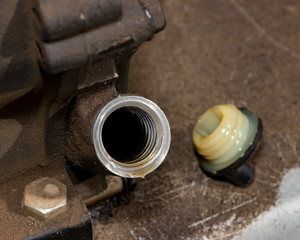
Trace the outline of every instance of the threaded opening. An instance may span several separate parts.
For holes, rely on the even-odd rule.
[[[102,130],[102,141],[105,149],[110,156],[117,161],[123,163],[133,163],[141,161],[146,158],[147,158],[154,148],[157,136],[157,132],[155,124],[153,120],[147,112],[137,107],[126,106],[117,109],[110,114],[105,121]]]
[[[158,167],[164,160],[168,152],[171,139],[170,127],[167,119],[163,112],[156,104],[149,100],[138,96],[120,96],[107,103],[98,114],[94,124],[93,133],[93,142],[98,159],[104,167],[118,176],[134,178],[139,177],[143,177]]]

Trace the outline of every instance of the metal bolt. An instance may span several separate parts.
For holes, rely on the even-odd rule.
[[[27,185],[25,188],[23,203],[23,209],[33,216],[38,217],[44,219],[50,219],[55,217],[61,214],[66,211],[67,207],[67,187],[60,182],[52,178],[44,177],[46,178],[41,178]]]

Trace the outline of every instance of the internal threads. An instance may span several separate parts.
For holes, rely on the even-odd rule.
[[[103,144],[108,154],[112,157],[117,161],[124,163],[131,163],[143,160],[149,155],[154,148],[157,136],[155,123],[148,113],[141,109],[136,107],[123,107],[118,109],[111,113],[105,121],[103,126],[102,137]]]
[[[166,117],[159,107],[149,100],[141,97],[133,96],[126,96],[116,98],[110,102],[102,109],[98,115],[94,125],[93,136],[94,146],[98,157],[101,163],[109,170],[115,174],[124,177],[143,177],[158,167],[162,162],[166,156],[169,149],[170,141],[170,128]]]

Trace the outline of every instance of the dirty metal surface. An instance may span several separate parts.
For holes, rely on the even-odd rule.
[[[74,3],[74,1],[56,1],[40,0],[36,11],[38,16],[41,20],[43,31],[43,41],[39,41],[39,47],[41,58],[41,64],[46,72],[53,74],[73,69],[97,60],[111,52],[119,52],[122,50],[137,49],[142,42],[152,39],[153,35],[162,30],[165,26],[165,19],[158,0],[152,0],[102,1],[90,1],[88,2],[80,0]],[[62,11],[54,10],[57,8],[62,8]],[[75,6],[70,9],[69,5]]]
[[[0,239],[51,239],[92,239],[92,226],[88,211],[68,176],[70,164],[64,164],[67,157],[75,156],[73,163],[88,162],[94,164],[96,156],[93,145],[92,132],[95,117],[104,104],[126,91],[130,58],[142,42],[151,39],[153,35],[164,28],[165,24],[164,16],[158,0],[132,0],[128,1],[114,0],[90,1],[88,6],[86,0],[70,1],[2,0],[0,11],[0,162]],[[44,192],[40,192],[43,186],[32,182],[40,177],[52,177],[67,186],[67,190],[59,189],[63,196],[49,200]],[[48,74],[40,68],[43,62],[38,60],[43,48],[48,53],[41,56],[50,58],[44,63],[49,65],[55,75]],[[57,215],[49,217],[45,214],[50,204],[54,207],[61,207],[67,212],[56,211]],[[98,183],[100,189],[106,185],[104,177]],[[102,165],[97,172],[103,173]],[[35,8],[35,3],[39,3],[39,8]],[[59,25],[62,21],[66,25]],[[80,102],[76,105],[76,99]],[[98,9],[103,15],[99,14]]]
[[[91,235],[91,228],[89,224],[90,220],[88,212],[86,207],[80,200],[76,191],[68,175],[64,170],[64,165],[58,161],[49,166],[48,170],[43,169],[40,165],[25,174],[21,175],[3,183],[1,183],[0,188],[0,240],[10,240],[30,238],[31,239],[54,239],[53,234],[56,239],[62,239],[61,235],[68,235],[72,234],[72,231],[68,232],[72,227],[75,233],[77,229],[85,230],[86,239],[90,239]],[[49,219],[45,220],[30,216],[29,214],[23,211],[22,207],[23,195],[25,186],[42,177],[48,177],[53,178],[64,184],[67,188],[67,209],[65,213],[60,215],[53,219]],[[68,228],[66,228],[66,221],[68,224]]]
[[[61,35],[67,26],[58,29],[57,23],[61,22],[78,24],[77,15],[68,8],[72,1],[65,1],[59,4],[54,1],[43,0],[39,1],[10,1],[4,0],[0,9],[0,21],[1,25],[0,38],[0,133],[0,183],[8,179],[13,179],[17,176],[25,173],[37,165],[47,166],[52,159],[63,158],[64,142],[57,139],[63,138],[68,134],[60,133],[67,129],[64,125],[64,117],[60,118],[55,114],[66,106],[70,98],[77,94],[77,88],[86,93],[92,101],[91,85],[117,78],[116,87],[120,93],[126,92],[127,79],[130,59],[134,51],[144,40],[150,40],[154,33],[161,30],[165,24],[164,16],[158,0],[149,0],[143,1],[133,0],[121,2],[117,0],[113,1],[93,1],[82,10],[88,19],[80,19],[87,24],[71,30],[65,36]],[[38,18],[39,12],[43,25],[53,37],[52,42],[45,42],[45,45],[53,44],[80,36],[87,40],[86,34],[96,31],[99,35],[91,40],[101,43],[106,39],[105,53],[89,41],[86,42],[96,48],[92,49],[84,47],[84,51],[89,49],[88,55],[102,52],[105,56],[92,63],[71,71],[55,75],[48,75],[40,69],[38,61],[38,49],[37,44],[39,37],[44,32],[38,27],[40,23]],[[72,61],[76,61],[76,57],[67,55],[66,51],[76,52],[79,48],[74,48],[68,43],[65,48],[57,50],[58,52]],[[120,50],[118,42],[122,38],[134,39],[134,46],[123,46]],[[97,10],[100,10],[105,14],[113,17],[114,21],[112,25],[102,20],[105,16],[99,16]],[[98,94],[95,98],[101,102],[102,106],[106,100],[115,97],[117,93],[110,97],[106,97],[96,89]],[[79,5],[74,4],[74,8],[80,11],[77,7],[84,5],[84,1],[78,0]],[[115,20],[114,10],[121,13]],[[61,9],[57,12],[53,11],[54,6]],[[38,9],[34,8],[36,2],[40,3]],[[58,62],[58,66],[63,67],[64,63]],[[55,19],[51,18],[51,14],[55,15]],[[96,113],[99,109],[91,109]],[[53,54],[60,60],[58,54]],[[95,9],[100,2],[99,9]],[[90,12],[91,8],[96,12]],[[125,32],[121,33],[118,28]]]
[[[159,169],[138,182],[136,190],[130,195],[128,200],[115,205],[96,219],[94,230],[96,239],[229,239],[240,234],[242,228],[246,226],[261,213],[267,210],[274,204],[280,183],[285,170],[298,166],[300,161],[300,152],[298,145],[300,138],[299,114],[300,78],[300,24],[300,2],[295,0],[274,1],[268,0],[261,1],[227,0],[179,1],[163,0],[162,4],[167,18],[167,29],[156,36],[150,44],[145,44],[134,57],[129,82],[129,91],[153,100],[160,105],[165,112],[170,122],[172,130],[172,143],[168,157]],[[199,169],[193,147],[191,135],[194,124],[198,116],[209,107],[221,103],[231,103],[254,110],[264,123],[263,139],[251,162],[256,170],[256,179],[247,189],[233,186],[228,183],[215,181],[209,178]]]

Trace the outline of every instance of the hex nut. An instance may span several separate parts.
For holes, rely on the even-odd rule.
[[[46,177],[32,182],[25,187],[23,203],[23,209],[31,215],[40,218],[44,220],[53,218],[61,214],[66,211],[67,207],[67,187],[60,182],[52,178]]]

